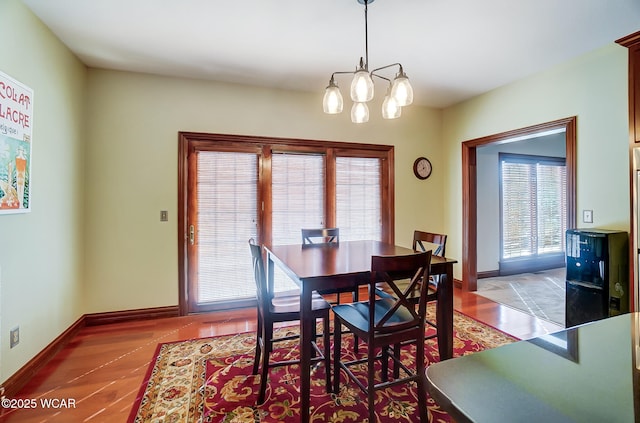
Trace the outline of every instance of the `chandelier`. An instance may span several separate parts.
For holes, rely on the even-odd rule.
[[[368,43],[368,24],[367,19],[368,5],[375,0],[356,0],[364,5],[365,25],[365,58],[361,57],[358,65],[355,71],[346,71],[334,72],[331,76],[329,84],[326,88],[323,100],[323,111],[328,114],[337,114],[343,111],[343,99],[339,88],[335,81],[335,75],[344,74],[353,74],[353,79],[351,83],[350,94],[353,104],[351,111],[351,119],[353,123],[366,123],[369,119],[369,110],[367,104],[374,96],[374,77],[387,81],[388,85],[386,95],[382,104],[382,115],[384,119],[394,119],[401,116],[402,107],[409,105],[413,102],[413,90],[401,64],[395,63],[380,67],[369,71]],[[379,74],[379,71],[398,66],[398,72],[393,80]]]

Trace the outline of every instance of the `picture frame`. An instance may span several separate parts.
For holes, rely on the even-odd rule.
[[[0,70],[0,214],[17,213],[26,213],[31,211],[31,181],[33,109],[33,90]]]

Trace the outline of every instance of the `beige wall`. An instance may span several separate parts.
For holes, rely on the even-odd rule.
[[[445,229],[450,236],[447,248],[448,255],[461,259],[462,249],[462,194],[461,143],[468,140],[577,115],[577,200],[578,222],[582,222],[582,209],[592,209],[594,218],[593,224],[580,224],[580,227],[598,227],[630,231],[629,164],[627,49],[613,44],[607,46],[541,73],[489,92],[445,110],[443,118],[443,144],[445,166],[448,170],[444,180]],[[456,277],[461,279],[461,263],[456,266]]]
[[[87,166],[86,263],[87,311],[96,312],[173,305],[178,303],[177,282],[177,149],[178,131],[190,131],[388,144],[395,145],[396,207],[396,242],[409,246],[414,228],[442,230],[444,208],[433,200],[441,198],[444,178],[440,145],[441,131],[441,112],[417,106],[406,107],[400,120],[384,121],[378,114],[379,107],[372,107],[371,120],[367,124],[355,125],[350,122],[348,111],[338,116],[324,115],[321,104],[324,86],[319,86],[314,93],[299,93],[218,83],[91,69],[89,73],[86,161]],[[412,174],[413,161],[420,155],[430,157],[435,168],[432,177],[425,181],[418,181]],[[169,223],[159,222],[160,210],[169,210]]]
[[[82,115],[86,74],[86,69],[19,0],[0,0],[0,37],[2,44],[0,59],[0,70],[28,86],[34,90],[34,103],[31,189],[32,211],[28,214],[0,215],[0,265],[2,272],[0,310],[0,381],[8,378],[78,319],[84,311],[82,304],[83,287],[81,275],[83,263],[82,230],[84,215],[83,190],[84,153],[82,131]],[[8,332],[16,326],[20,327],[20,344],[9,350]]]

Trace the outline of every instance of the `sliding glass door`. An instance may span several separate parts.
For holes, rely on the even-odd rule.
[[[180,145],[181,179],[179,197],[184,213],[180,213],[180,241],[180,273],[181,313],[188,313],[252,305],[255,299],[255,286],[247,242],[251,238],[262,244],[292,244],[301,243],[301,228],[340,227],[342,240],[371,239],[393,242],[393,186],[392,182],[393,146],[364,146],[359,143],[355,149],[344,143],[221,136],[213,134],[181,134]],[[285,290],[296,286],[283,275],[276,275],[276,289]]]
[[[258,237],[258,155],[250,153],[203,151],[197,154],[196,206],[192,222],[195,251],[197,255],[194,259],[197,270],[197,283],[193,284],[192,292],[198,305],[254,297],[255,293],[255,284],[252,280],[253,275],[251,267],[247,265],[247,240]]]

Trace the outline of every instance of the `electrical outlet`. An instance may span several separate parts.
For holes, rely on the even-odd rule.
[[[593,210],[583,210],[583,223],[593,223]]]
[[[19,344],[20,338],[19,327],[16,327],[10,330],[10,348],[12,348]]]

